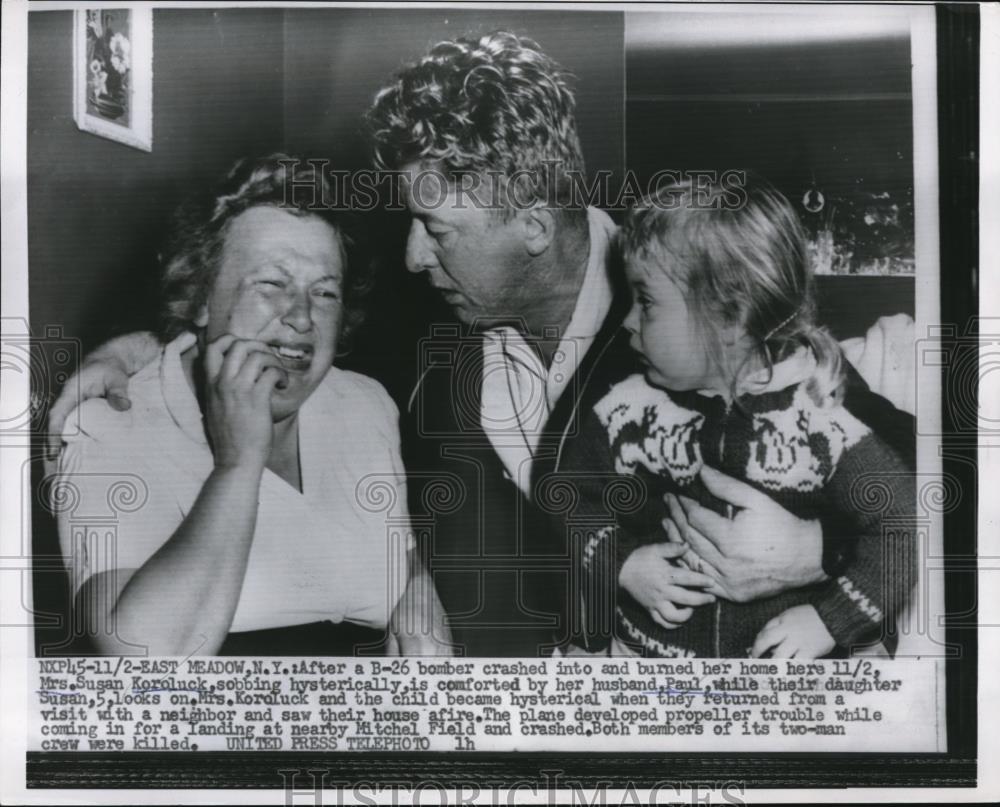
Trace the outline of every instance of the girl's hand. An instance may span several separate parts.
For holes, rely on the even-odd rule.
[[[206,381],[206,423],[211,438],[216,467],[221,468],[249,467],[263,469],[270,454],[273,430],[271,411],[271,395],[278,382],[287,382],[287,373],[265,343],[254,340],[240,339],[226,333],[208,345],[204,362]]]
[[[712,578],[698,572],[675,566],[670,562],[683,555],[687,548],[683,544],[663,543],[643,546],[633,551],[623,564],[619,577],[619,584],[641,604],[648,608],[653,619],[666,629],[675,629],[690,618],[694,607],[714,602],[715,598],[712,594],[695,589],[711,586]]]
[[[787,658],[816,659],[826,655],[834,649],[837,644],[812,605],[801,605],[789,609],[768,622],[758,634],[750,654],[757,659],[770,649],[770,656],[776,658]]]

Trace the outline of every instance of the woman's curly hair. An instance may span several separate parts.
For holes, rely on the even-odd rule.
[[[265,157],[239,160],[210,192],[192,197],[175,211],[167,241],[160,255],[161,275],[161,310],[159,336],[167,342],[184,331],[194,329],[197,316],[206,301],[221,264],[222,252],[231,222],[243,212],[258,206],[275,207],[297,216],[316,216],[331,225],[338,233],[345,273],[343,289],[344,305],[340,337],[342,343],[361,322],[364,314],[361,304],[372,284],[369,264],[359,253],[355,229],[342,213],[336,213],[323,203],[330,198],[327,179],[318,165],[280,152]]]
[[[576,201],[569,172],[583,172],[584,166],[575,119],[575,99],[570,83],[572,77],[531,40],[508,32],[496,32],[477,38],[461,38],[436,44],[424,58],[403,68],[389,85],[379,92],[365,119],[374,146],[376,166],[392,171],[414,161],[427,162],[441,167],[452,177],[465,173],[496,174],[512,181],[518,187],[506,189],[506,199],[526,200],[564,209],[583,208]]]

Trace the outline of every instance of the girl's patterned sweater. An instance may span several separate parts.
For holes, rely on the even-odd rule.
[[[801,382],[740,397],[734,406],[720,397],[696,392],[667,392],[650,386],[640,374],[615,384],[582,423],[588,456],[576,456],[575,467],[588,471],[609,470],[639,478],[646,488],[639,508],[591,531],[582,552],[585,612],[613,608],[615,636],[646,656],[745,656],[765,623],[794,605],[812,604],[842,651],[852,645],[881,639],[891,651],[895,649],[894,619],[909,596],[915,576],[914,516],[915,504],[914,476],[899,455],[842,405],[831,399],[818,406]],[[725,506],[710,494],[698,476],[703,463],[751,484],[801,519],[822,519],[825,544],[839,543],[838,551],[846,560],[841,572],[826,582],[743,604],[722,600],[700,608],[680,627],[669,631],[655,622],[647,610],[616,584],[623,561],[637,546],[666,540],[660,523],[667,513],[662,494],[671,491],[689,496],[725,516]]]

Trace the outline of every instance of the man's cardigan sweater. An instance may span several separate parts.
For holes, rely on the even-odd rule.
[[[879,410],[881,398],[858,386],[852,373],[846,403],[815,404],[803,382],[739,398],[735,405],[698,392],[668,393],[650,386],[637,374],[613,385],[588,414],[561,467],[567,472],[612,470],[642,484],[633,506],[602,526],[594,521],[581,551],[584,608],[593,629],[593,614],[611,614],[616,636],[646,656],[745,656],[765,623],[794,605],[812,604],[841,649],[880,638],[893,650],[895,617],[910,593],[915,573],[913,526],[915,496],[911,454],[895,450],[855,414]],[[711,495],[697,475],[703,463],[753,485],[797,517],[823,521],[825,557],[838,557],[830,581],[743,604],[723,600],[696,609],[691,618],[676,630],[666,630],[616,582],[623,562],[636,547],[666,540],[660,523],[667,511],[662,499],[664,492],[684,493],[725,516],[726,506]],[[582,491],[580,508],[604,506],[594,492]],[[605,646],[607,638],[590,631],[589,648]]]

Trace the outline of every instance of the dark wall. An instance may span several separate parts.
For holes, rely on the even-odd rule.
[[[750,168],[761,173],[788,193],[817,186],[827,194],[849,195],[855,188],[905,195],[913,186],[912,110],[909,36],[900,36],[870,41],[689,48],[626,47],[628,167],[646,177],[658,168],[696,169]]]
[[[274,150],[282,145],[282,10],[155,10],[154,15],[153,111],[153,151],[148,153],[78,130],[72,116],[72,11],[29,13],[28,145],[27,156],[31,323],[36,333],[51,324],[62,326],[66,336],[82,339],[85,351],[114,333],[149,325],[155,305],[155,258],[168,215],[186,193],[224,171],[238,156]]]
[[[360,118],[388,77],[403,65],[422,56],[434,43],[466,34],[481,34],[504,29],[536,40],[543,50],[576,76],[578,126],[588,167],[614,170],[620,177],[624,161],[624,122],[623,73],[624,23],[622,14],[511,10],[347,9],[288,10],[285,22],[285,121],[288,148],[312,156],[328,156],[345,168],[368,166],[368,152],[359,130]]]
[[[913,161],[910,41],[906,34],[868,41],[824,43],[677,46],[675,37],[661,47],[641,36],[636,44],[626,37],[626,163],[644,186],[657,170],[748,169],[765,177],[789,197],[809,232],[826,225],[860,234],[853,253],[860,257],[866,246],[913,255]],[[861,335],[882,314],[915,312],[913,276],[854,276],[824,275],[816,279],[821,319],[841,338]],[[858,223],[872,194],[883,194],[900,205],[899,227],[871,235]],[[819,188],[828,200],[823,212],[812,214],[799,203],[809,189]],[[641,29],[645,11],[628,15],[629,32]]]

